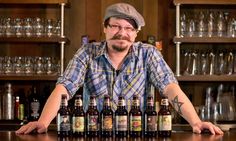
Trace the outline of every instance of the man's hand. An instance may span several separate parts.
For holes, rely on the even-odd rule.
[[[34,131],[36,131],[38,133],[43,133],[47,132],[47,129],[44,124],[41,123],[37,121],[33,121],[35,122],[29,122],[28,124],[24,125],[14,133],[19,134],[28,134]]]
[[[201,122],[203,121],[199,122],[195,124],[194,124],[192,128],[194,133],[198,133],[199,134],[203,132],[205,130],[209,130],[211,134],[215,135],[216,134],[221,134],[219,135],[223,134],[223,131],[218,127],[210,122]]]

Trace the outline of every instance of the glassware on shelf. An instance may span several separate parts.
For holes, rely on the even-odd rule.
[[[213,12],[211,10],[208,14],[207,23],[207,36],[210,37],[214,36],[215,34],[215,16]]]
[[[46,73],[49,75],[53,73],[54,73],[53,63],[52,62],[52,58],[50,57],[46,57],[45,60],[45,65]]]
[[[25,74],[33,74],[34,72],[34,63],[32,57],[25,57],[24,70],[25,68]]]
[[[187,25],[186,14],[184,13],[182,13],[180,19],[180,36],[182,37],[186,36],[187,29]]]
[[[57,36],[61,36],[61,20],[57,20],[54,25],[54,29],[53,34]]]
[[[29,37],[33,35],[33,26],[32,19],[30,18],[25,18],[24,21],[23,28],[25,36]]]
[[[227,36],[230,37],[236,37],[236,20],[233,18],[229,20],[227,27]]]
[[[18,18],[15,18],[14,21],[14,32],[17,37],[19,37],[23,35],[23,24],[22,19]]]
[[[188,21],[187,32],[187,36],[191,37],[195,36],[196,30],[196,23],[194,19],[189,19]]]
[[[22,64],[24,64],[23,60],[25,60],[23,58],[19,56],[20,57],[15,57],[13,65],[14,69],[13,67],[15,74],[23,74],[24,72],[24,65]]]
[[[45,25],[45,34],[50,37],[51,35],[52,37],[53,33],[54,25],[53,27],[54,24],[52,19],[47,19]]]
[[[218,14],[218,17],[216,22],[217,24],[216,28],[217,34],[218,37],[222,37],[225,36],[226,30],[226,21],[224,15],[224,14],[221,10]]]
[[[13,72],[13,67],[12,58],[8,56],[6,56],[4,60],[4,66],[3,70],[4,68],[4,73],[7,74],[12,74]]]
[[[42,57],[36,57],[35,60],[36,58],[35,65],[35,70],[36,74],[43,74],[44,72],[44,68],[43,61]]]
[[[36,17],[33,23],[33,26],[34,34],[38,37],[42,36],[44,34],[44,30],[43,21],[40,19],[42,18]]]
[[[4,22],[5,23],[4,26],[5,30],[4,28],[5,32],[5,35],[8,36],[13,36],[14,34],[14,29],[13,22],[12,18],[6,18]]]
[[[198,27],[197,32],[198,37],[202,37],[205,36],[206,28],[205,15],[203,11],[200,11],[198,17],[198,24],[197,29]]]

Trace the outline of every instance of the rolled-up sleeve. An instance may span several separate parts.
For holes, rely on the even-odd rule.
[[[85,75],[87,66],[87,63],[89,59],[87,54],[86,49],[85,47],[81,47],[76,53],[72,59],[70,61],[65,70],[63,74],[63,76],[59,77],[57,81],[57,84],[60,84],[64,85],[68,92],[71,97],[72,97],[81,86],[83,86],[84,82]]]
[[[163,94],[163,92],[166,86],[171,83],[175,83],[178,84],[177,80],[174,75],[174,74],[168,65],[163,58],[161,54],[156,48],[152,48],[150,54],[147,56],[149,56],[148,61],[148,73],[150,77],[149,76],[150,81],[155,87],[159,89],[160,93]]]

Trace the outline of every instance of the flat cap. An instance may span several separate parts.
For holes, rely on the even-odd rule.
[[[141,29],[141,27],[145,25],[145,22],[143,16],[132,6],[126,3],[116,3],[118,4],[109,5],[111,6],[107,7],[104,18],[104,22],[105,21],[109,18],[112,17],[116,17],[126,19],[130,19],[134,20],[139,30]]]

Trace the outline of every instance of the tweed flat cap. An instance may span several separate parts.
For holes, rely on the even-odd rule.
[[[143,16],[138,12],[137,11],[134,7],[126,3],[116,3],[118,4],[109,5],[111,6],[107,7],[104,18],[104,21],[111,17],[115,17],[127,19],[131,19],[134,20],[139,30],[141,29],[141,27],[145,25],[145,22]]]

